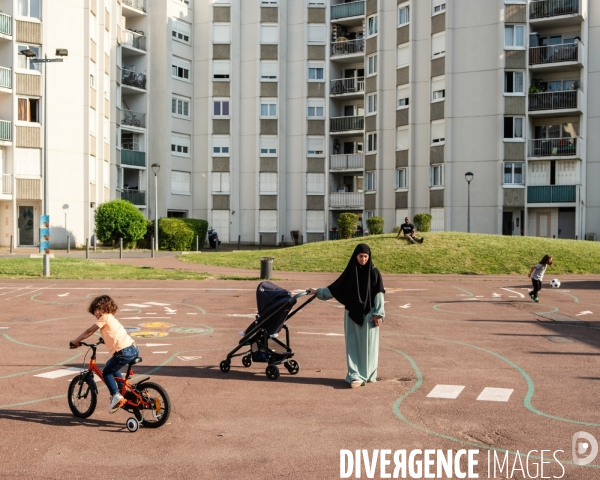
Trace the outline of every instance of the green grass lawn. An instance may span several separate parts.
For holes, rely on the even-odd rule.
[[[546,254],[554,256],[554,265],[547,274],[584,273],[600,273],[600,243],[583,241],[445,232],[424,234],[425,243],[417,245],[409,244],[403,239],[396,239],[395,233],[336,241],[313,243],[290,248],[255,251],[245,251],[222,253],[205,253],[180,256],[180,260],[202,264],[260,270],[260,256],[274,257],[273,269],[283,271],[320,272],[342,272],[356,244],[363,242],[371,247],[374,263],[383,273],[430,274],[527,274],[530,267],[536,263]]]

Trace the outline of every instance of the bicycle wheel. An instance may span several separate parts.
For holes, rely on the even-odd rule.
[[[150,428],[157,428],[163,425],[169,417],[171,412],[171,406],[170,399],[165,389],[159,385],[153,382],[144,382],[136,386],[136,390],[140,393],[143,399],[150,404],[150,408],[141,408],[138,410],[142,418],[142,426]]]
[[[87,418],[92,415],[96,407],[97,401],[97,395],[93,381],[90,377],[84,377],[78,376],[73,378],[68,389],[68,401],[70,409],[74,416],[81,418]]]

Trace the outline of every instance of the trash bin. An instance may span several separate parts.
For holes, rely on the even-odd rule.
[[[261,264],[260,275],[260,279],[263,280],[270,280],[272,276],[272,267],[274,258],[272,257],[260,257]]]

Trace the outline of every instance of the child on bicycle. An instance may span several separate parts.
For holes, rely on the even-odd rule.
[[[122,378],[120,369],[128,364],[139,355],[139,351],[133,339],[121,324],[114,316],[117,311],[118,307],[111,297],[103,295],[96,298],[91,302],[88,311],[96,317],[97,321],[76,338],[70,342],[71,348],[79,348],[79,343],[94,333],[99,329],[105,344],[109,350],[111,357],[106,364],[103,370],[103,377],[111,396],[110,400],[109,413],[113,413],[117,411],[121,402],[124,398],[119,392],[114,376]]]

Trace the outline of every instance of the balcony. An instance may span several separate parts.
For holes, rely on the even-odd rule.
[[[331,5],[331,20],[337,20],[344,19],[361,16],[364,16],[365,12],[365,1],[355,1],[357,2],[343,3],[336,5]]]
[[[135,71],[126,69],[122,69],[121,80],[122,85],[138,91],[146,91],[146,75],[141,73],[136,73]]]
[[[12,122],[4,120],[0,120],[0,143],[3,142],[11,142],[12,140]]]
[[[122,15],[126,17],[132,17],[141,16],[146,14],[146,9],[145,0],[122,0]]]
[[[358,193],[329,193],[329,207],[332,209],[346,209],[361,210],[363,209],[364,201],[363,199],[364,195],[362,192]]]
[[[1,188],[0,193],[2,195],[11,195],[12,193],[12,175],[10,174],[0,174],[1,179],[0,188]]]
[[[146,37],[143,32],[125,29],[122,34],[122,45],[124,46],[143,51],[146,51]]]
[[[330,170],[364,170],[364,154],[341,154],[339,155],[330,155]]]
[[[582,144],[582,139],[577,137],[565,137],[561,138],[555,138],[537,139],[529,140],[529,148],[528,157],[533,159],[540,158],[545,160],[568,159],[577,158],[579,155],[579,150]]]
[[[146,152],[130,150],[122,149],[121,152],[121,165],[125,165],[139,167],[146,167]]]
[[[121,126],[125,127],[146,128],[146,114],[132,111],[128,110],[121,110]]]
[[[331,57],[340,56],[344,57],[348,56],[352,56],[353,59],[358,55],[364,55],[364,50],[365,44],[364,39],[360,38],[361,39],[347,40],[339,41],[331,43]]]
[[[582,43],[572,44],[561,44],[545,46],[529,47],[529,64],[532,69],[535,69],[536,73],[549,72],[556,71],[558,67],[561,71],[572,70],[576,70],[583,67],[584,63],[584,46]]]
[[[342,117],[338,117],[330,118],[330,132],[335,132],[340,133],[342,132],[351,134],[357,132],[362,132],[364,129],[364,116],[346,116]]]
[[[542,186],[527,186],[527,204],[550,203],[572,203],[576,202],[576,185],[546,185]]]
[[[362,97],[364,94],[364,90],[365,86],[364,77],[354,77],[350,78],[330,80],[330,92],[331,96],[342,96],[345,98]]]
[[[12,69],[10,68],[4,67],[0,67],[0,89],[12,90]]]
[[[528,109],[531,115],[539,117],[548,116],[548,117],[563,114],[567,114],[580,112],[580,107],[582,104],[581,98],[582,92],[579,90],[572,90],[568,91],[558,91],[541,93],[529,94],[528,99]]]
[[[144,191],[129,189],[122,189],[121,192],[121,199],[126,200],[137,206],[142,206],[146,205],[146,192]]]
[[[0,12],[0,38],[7,37],[12,37],[12,17],[9,15]]]
[[[530,3],[530,20],[534,23],[544,22],[544,27],[558,27],[578,25],[583,20],[580,0],[535,0]]]

